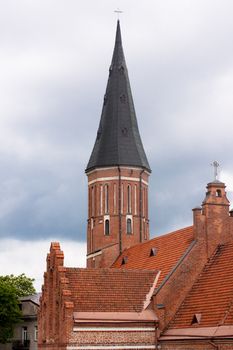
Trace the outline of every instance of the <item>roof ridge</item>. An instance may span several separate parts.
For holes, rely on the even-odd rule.
[[[106,268],[101,268],[95,269],[97,268],[91,268],[67,267],[66,270],[66,272],[77,272],[81,271],[86,272],[96,272],[96,274],[101,274],[101,272],[108,272],[121,274],[124,273],[139,274],[146,273],[153,274],[159,271],[158,269],[123,269],[108,267],[110,268],[104,267]]]

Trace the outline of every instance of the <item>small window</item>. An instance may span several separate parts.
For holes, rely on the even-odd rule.
[[[123,265],[127,263],[128,259],[128,257],[126,256],[122,258],[122,262],[121,265]]]
[[[125,102],[126,104],[126,97],[123,93],[120,97],[120,102],[124,104]]]
[[[23,343],[27,341],[28,339],[28,332],[27,327],[22,327],[22,341]]]
[[[119,68],[120,73],[123,74],[124,72],[124,66],[123,65],[119,65],[118,70]]]
[[[110,233],[110,224],[108,219],[106,219],[105,222],[105,235],[109,235]]]
[[[193,317],[191,324],[191,325],[200,324],[201,320],[201,316],[203,315],[200,314],[194,314]]]
[[[127,221],[127,234],[132,234],[132,222],[130,218],[128,218]]]
[[[151,248],[150,252],[150,256],[156,256],[157,252],[157,249],[155,248]]]
[[[222,196],[221,192],[222,191],[218,189],[217,191],[216,189],[216,197],[221,197]]]
[[[38,339],[38,328],[36,325],[34,328],[34,341],[37,341]]]

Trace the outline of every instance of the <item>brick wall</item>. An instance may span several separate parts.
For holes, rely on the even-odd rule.
[[[48,350],[49,349],[55,350],[65,349],[65,345],[73,325],[73,303],[69,301],[70,293],[67,287],[69,282],[65,277],[64,257],[63,253],[60,249],[59,243],[52,243],[51,245],[50,252],[47,257],[47,270],[44,275],[44,284],[42,290],[42,294],[38,316],[38,349]]]
[[[140,331],[133,331],[133,327],[131,331],[92,331],[72,332],[69,341],[69,345],[97,345],[101,346],[102,345],[108,346],[115,345],[113,346],[120,345],[129,345],[127,346],[134,345],[151,345],[155,344],[155,331]],[[98,324],[94,325],[98,327]]]
[[[207,192],[201,208],[195,208],[193,211],[194,237],[195,242],[184,258],[173,272],[168,280],[161,287],[157,292],[154,298],[154,305],[163,304],[164,308],[157,309],[157,313],[160,320],[160,327],[161,331],[166,328],[195,282],[208,260],[220,244],[232,241],[233,237],[233,218],[229,214],[229,202],[226,195],[224,183],[213,182],[207,185]],[[221,191],[221,195],[218,197],[219,191]]]
[[[87,254],[91,254],[103,248],[102,256],[94,259],[91,258],[87,260],[87,267],[109,267],[124,249],[149,239],[148,201],[148,180],[149,174],[141,168],[111,167],[113,168],[101,168],[94,170],[87,174],[88,178],[88,214],[87,237]],[[131,233],[127,232],[127,220],[131,220]],[[106,220],[109,220],[109,232],[106,232]],[[112,247],[115,243],[116,247],[107,251],[108,247]]]

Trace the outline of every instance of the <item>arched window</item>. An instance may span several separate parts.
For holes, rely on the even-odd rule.
[[[116,214],[117,210],[117,204],[116,200],[117,196],[116,198],[117,194],[116,192],[117,188],[115,183],[114,186],[114,195],[113,200],[114,204],[113,202],[114,208],[114,214]]]
[[[221,197],[222,195],[221,194],[221,190],[217,189],[216,192],[216,197]]]
[[[92,206],[90,207],[92,207],[91,211],[91,215],[94,216],[95,206],[94,190],[94,188],[92,185],[91,192],[91,196]]]
[[[148,217],[148,190],[149,189],[145,188],[145,216]]]
[[[131,213],[131,187],[129,184],[127,187],[127,212],[130,213]]]
[[[134,214],[137,215],[137,185],[135,185],[134,188]]]
[[[128,218],[127,221],[127,234],[132,234],[132,222],[130,218]]]
[[[108,219],[106,219],[105,222],[105,235],[109,235],[110,233],[110,224]]]
[[[109,211],[109,187],[106,183],[105,188],[105,213],[108,213]]]
[[[104,214],[103,213],[103,187],[104,186],[100,185],[100,215]]]
[[[142,212],[144,218],[145,215],[145,188],[143,188],[142,193]]]
[[[124,205],[124,186],[122,183],[121,188],[121,212],[123,215]]]

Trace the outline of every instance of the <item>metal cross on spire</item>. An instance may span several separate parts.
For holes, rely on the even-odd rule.
[[[119,19],[119,17],[121,13],[123,13],[123,11],[121,11],[118,7],[118,9],[114,11],[117,15],[118,21]]]
[[[218,179],[218,167],[221,165],[216,161],[212,161],[214,162],[210,165],[214,167],[214,180],[217,181]]]

